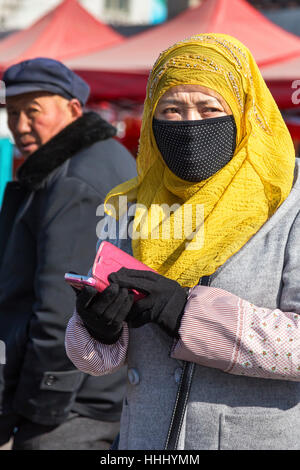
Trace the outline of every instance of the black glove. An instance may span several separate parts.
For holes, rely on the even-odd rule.
[[[85,327],[92,337],[104,344],[112,344],[116,342],[122,334],[123,324],[132,306],[134,299],[133,293],[129,292],[126,288],[120,288],[118,284],[113,283],[100,293],[92,287],[87,286],[78,292],[77,291],[76,306],[77,312],[81,318]]]
[[[119,284],[120,288],[134,289],[147,295],[134,303],[126,320],[131,328],[137,328],[149,322],[155,322],[166,332],[173,337],[178,337],[178,332],[180,325],[181,319],[187,299],[189,289],[182,287],[175,281],[153,272],[122,268],[116,273],[112,273],[109,277],[109,281],[115,283]]]

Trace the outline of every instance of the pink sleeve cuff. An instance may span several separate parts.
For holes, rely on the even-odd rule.
[[[196,286],[191,290],[179,331],[180,338],[174,345],[171,356],[178,359],[197,363],[204,366],[217,368],[232,374],[266,378],[300,381],[300,316],[296,313],[258,307],[226,291],[217,288],[202,286]]]
[[[224,370],[228,369],[231,364],[234,352],[234,346],[236,341],[239,336],[239,316],[240,303],[237,297],[223,290],[204,286],[196,286],[190,292],[179,331],[180,338],[173,349],[172,354],[173,358],[199,363],[203,365],[218,368]]]
[[[78,369],[88,374],[96,376],[105,375],[116,371],[125,363],[127,354],[128,340],[128,325],[124,323],[121,337],[117,342],[111,345],[103,344],[92,338],[84,326],[79,315],[75,312],[70,319],[66,330],[65,341],[66,354],[76,367]]]

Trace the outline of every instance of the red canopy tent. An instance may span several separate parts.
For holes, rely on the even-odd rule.
[[[279,78],[282,80],[293,80],[300,79],[300,54],[297,57],[279,62],[279,63],[268,65],[261,67],[261,69],[266,80],[276,80]]]
[[[198,33],[205,32],[225,33],[236,37],[250,49],[260,67],[279,63],[284,60],[300,57],[300,38],[287,32],[271,22],[244,0],[204,0],[202,4],[195,8],[190,8],[172,20],[139,34],[119,45],[73,58],[64,62],[74,69],[90,83],[95,98],[115,99],[120,98],[144,99],[148,73],[159,53],[177,41]]]
[[[44,56],[63,61],[71,57],[92,52],[96,50],[98,51],[106,47],[115,45],[123,42],[124,38],[109,27],[96,19],[75,0],[64,0],[55,8],[41,18],[28,28],[19,32],[13,34],[4,39],[0,43],[0,71],[4,69],[8,66],[14,63],[31,58]]]
[[[63,61],[67,58],[80,54],[84,54],[123,42],[125,39],[111,28],[97,20],[90,14],[75,0],[64,0],[60,4],[45,15],[28,28],[19,32],[13,34],[4,39],[0,43],[0,76],[6,67],[23,60],[36,57],[48,57]],[[23,162],[22,158],[18,159],[14,158],[14,173],[19,165]]]
[[[294,107],[300,105],[300,101],[294,97],[300,93],[295,90],[296,85],[299,89],[300,83],[295,82],[300,79],[300,54],[297,57],[282,61],[277,64],[273,64],[261,67],[261,71],[273,94],[276,98],[277,103],[280,108],[283,109]]]

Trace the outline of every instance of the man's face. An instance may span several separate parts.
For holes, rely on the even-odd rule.
[[[16,145],[23,156],[27,157],[38,149],[47,142],[64,128],[79,117],[80,113],[74,112],[73,105],[75,100],[69,101],[63,97],[46,92],[31,92],[7,98],[8,126],[13,135]]]

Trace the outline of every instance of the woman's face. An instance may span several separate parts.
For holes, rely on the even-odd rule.
[[[156,119],[163,120],[177,121],[200,120],[224,116],[233,114],[232,113],[229,106],[219,93],[208,88],[198,85],[179,85],[171,88],[161,97],[157,105],[154,116]]]

